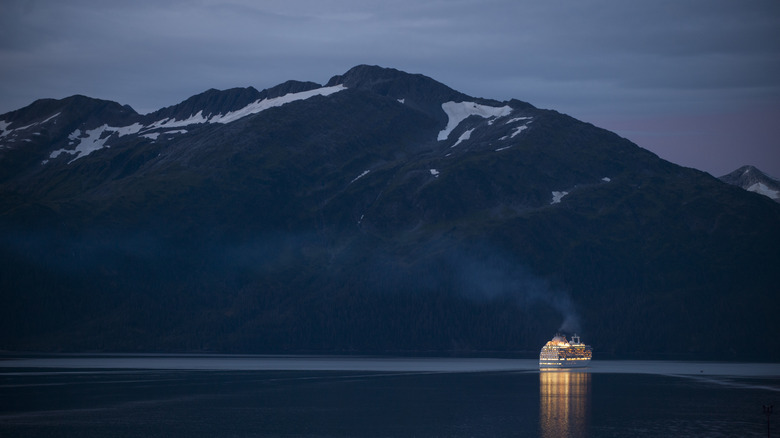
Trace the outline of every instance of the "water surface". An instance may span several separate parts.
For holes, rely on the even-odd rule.
[[[541,436],[545,437],[766,436],[766,420],[761,405],[780,404],[780,364],[754,364],[641,361],[594,361],[589,369],[573,371],[538,371],[536,360],[295,356],[142,356],[137,355],[81,356],[0,359],[0,436],[118,436],[161,436],[394,437]],[[780,436],[773,424],[772,433]]]

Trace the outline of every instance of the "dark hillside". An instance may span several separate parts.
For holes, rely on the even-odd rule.
[[[254,89],[210,90],[145,117],[114,103],[79,97],[42,101],[4,116],[0,165],[0,349],[50,351],[162,351],[484,354],[534,355],[557,330],[578,331],[599,356],[742,360],[780,360],[780,352],[765,347],[764,335],[778,331],[780,269],[780,205],[700,172],[669,163],[615,134],[554,111],[537,109],[521,101],[499,102],[468,97],[425,76],[360,65],[322,86],[294,80],[260,92]],[[246,116],[222,123],[192,116],[223,115],[237,111]],[[258,102],[281,97],[285,104],[263,106]]]

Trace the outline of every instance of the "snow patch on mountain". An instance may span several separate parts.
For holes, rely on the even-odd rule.
[[[468,130],[461,134],[457,141],[451,146],[452,149],[462,142],[469,139],[471,134],[474,130],[473,128]]]
[[[285,95],[273,98],[258,100],[240,109],[223,114],[219,114],[208,116],[204,116],[202,110],[185,119],[180,120],[167,118],[153,123],[142,130],[147,131],[155,129],[181,127],[195,124],[214,123],[226,124],[250,115],[256,114],[270,108],[281,106],[296,101],[308,99],[315,96],[327,96],[347,88],[342,85],[328,87],[323,87],[316,89],[295,93],[289,93]]]
[[[366,175],[370,172],[370,170],[366,170],[352,180],[350,183],[351,184],[358,180],[359,179]]]
[[[514,130],[510,136],[510,138],[513,138],[519,134],[524,130],[528,128],[527,124],[524,124],[514,129]]]
[[[123,127],[112,127],[105,124],[97,128],[83,132],[79,128],[68,135],[71,144],[78,143],[74,149],[61,149],[54,151],[50,154],[49,159],[54,159],[64,153],[75,156],[68,164],[93,152],[106,147],[106,142],[115,134],[121,137],[127,135],[138,133],[144,126],[138,123],[132,125]],[[46,164],[49,160],[45,160],[42,164]]]
[[[10,131],[23,131],[35,126],[44,124],[53,119],[57,117],[60,113],[59,112],[55,114],[42,121],[33,123],[22,127],[16,128]]]
[[[762,183],[759,182],[752,185],[745,190],[757,193],[768,197],[774,200],[780,200],[780,191],[773,190],[769,188],[769,187]]]
[[[270,108],[281,106],[288,103],[301,100],[305,100],[315,96],[328,96],[347,88],[342,85],[335,85],[337,86],[326,87],[295,93],[291,93],[275,98],[259,100],[243,108],[226,114],[213,117],[208,121],[211,123],[228,123],[239,119],[251,114],[255,114]]]
[[[213,117],[208,121],[211,123],[229,123],[249,115],[258,113],[267,109],[284,105],[296,101],[308,99],[315,96],[327,96],[347,88],[342,85],[336,85],[338,86],[326,87],[295,93],[291,93],[275,98],[259,100],[241,109]]]
[[[109,129],[108,125],[103,125],[100,127],[86,131],[83,135],[79,129],[68,135],[73,141],[78,140],[79,142],[75,149],[71,150],[65,149],[61,149],[54,151],[50,154],[49,159],[54,159],[64,153],[76,156],[69,163],[69,164],[81,157],[86,156],[95,151],[103,148],[110,135],[114,133],[113,129]],[[87,136],[82,138],[82,135]],[[107,133],[109,135],[103,135]]]
[[[450,101],[442,104],[442,108],[448,117],[448,122],[445,128],[438,133],[438,141],[446,140],[450,134],[462,121],[471,116],[475,115],[486,119],[502,117],[510,114],[512,110],[511,106],[495,107],[479,104],[472,102],[458,102]]]
[[[531,123],[532,117],[518,117],[510,120],[505,123],[506,125],[511,124],[516,122],[525,121],[525,123],[519,126],[514,128],[513,132],[500,138],[501,141],[513,138],[515,137],[525,130],[528,129],[528,125]]]
[[[201,124],[206,123],[210,120],[202,115],[202,109],[195,114],[190,116],[189,118],[180,120],[167,118],[153,123],[142,130],[147,131],[161,128],[166,129],[180,127],[196,124]]]
[[[515,117],[517,118],[513,118],[507,121],[505,124],[511,124],[520,121],[530,120],[533,118],[531,117]]]
[[[123,127],[113,128],[108,128],[115,131],[120,137],[126,135],[135,134],[139,132],[144,126],[138,123],[134,123],[133,125]]]
[[[0,121],[0,139],[11,135],[16,136],[19,132],[24,131],[32,127],[45,124],[60,115],[62,113],[58,112],[52,115],[45,119],[41,121],[32,123],[28,125],[12,129],[8,129],[13,122]],[[36,133],[33,133],[34,136]],[[36,134],[40,135],[40,133]]]
[[[0,119],[0,139],[2,139],[11,133],[14,130],[7,130],[8,128],[11,124],[10,122],[2,121]]]
[[[115,134],[119,137],[140,133],[142,137],[155,141],[162,135],[170,135],[186,133],[185,129],[173,129],[197,124],[210,123],[218,123],[225,124],[270,108],[279,106],[295,101],[308,99],[318,95],[327,96],[347,88],[342,85],[324,87],[297,93],[291,93],[275,98],[258,100],[238,110],[212,116],[204,116],[201,110],[187,118],[180,120],[169,118],[156,121],[148,125],[143,125],[136,122],[131,125],[122,127],[112,127],[105,124],[97,128],[83,132],[79,128],[68,136],[71,146],[76,145],[75,149],[59,149],[50,154],[49,159],[53,159],[63,154],[76,155],[68,164],[76,160],[102,148],[107,147],[106,142]],[[58,113],[53,116],[37,124],[42,124],[60,114]],[[3,122],[3,136],[9,123]],[[163,132],[149,132],[162,129],[169,129]],[[16,129],[25,129],[33,125]],[[46,160],[41,164],[45,164],[50,160]]]
[[[562,198],[569,194],[565,191],[553,191],[552,194],[552,200],[549,204],[556,204],[561,202]]]
[[[44,124],[57,117],[62,113],[58,112],[57,113],[40,122],[36,123],[39,124]]]
[[[185,129],[179,129],[177,130],[173,130],[158,132],[153,132],[141,134],[140,136],[155,141],[159,138],[160,135],[169,135],[167,136],[182,134],[189,132]]]

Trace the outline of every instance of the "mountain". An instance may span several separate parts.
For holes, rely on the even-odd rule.
[[[780,352],[767,346],[765,336],[777,332],[780,245],[780,205],[700,172],[672,164],[607,130],[519,100],[498,101],[467,96],[425,76],[374,66],[358,66],[322,85],[293,81],[262,91],[249,88],[209,91],[144,116],[121,104],[79,96],[58,100],[45,99],[0,118],[0,349],[45,351],[282,352],[535,355],[555,331],[578,331],[600,357],[711,358],[734,360],[779,360]]]
[[[743,166],[738,169],[726,175],[719,177],[720,180],[728,184],[740,187],[748,191],[760,194],[768,197],[780,203],[780,181],[768,176],[753,166]]]

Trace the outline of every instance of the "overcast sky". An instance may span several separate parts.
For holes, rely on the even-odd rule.
[[[133,0],[0,0],[0,115],[45,97],[62,98],[75,94],[117,101],[144,113],[175,104],[207,89],[253,86],[262,90],[292,78],[322,83],[358,64],[374,64],[427,75],[465,94],[500,100],[521,99],[541,108],[553,109],[611,130],[673,162],[720,176],[748,163],[780,178],[780,1],[774,0],[649,0],[645,1],[569,0],[522,1],[516,0],[269,0],[197,1]]]

